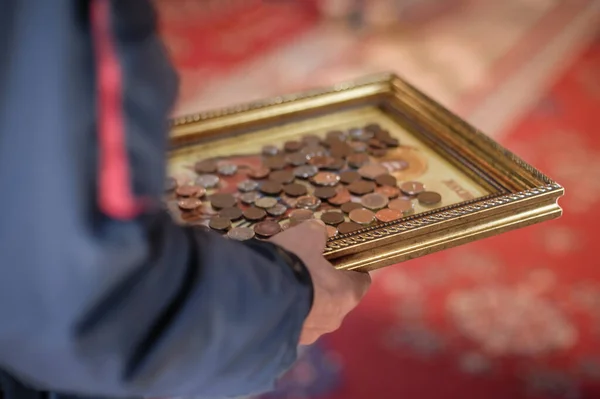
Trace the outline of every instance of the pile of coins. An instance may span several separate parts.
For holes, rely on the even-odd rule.
[[[182,220],[194,220],[201,216],[203,203],[209,200],[211,208],[217,213],[208,219],[208,227],[236,240],[246,240],[254,238],[269,238],[290,227],[309,219],[319,217],[327,226],[329,237],[350,233],[375,224],[393,221],[413,213],[415,201],[426,207],[438,205],[443,200],[439,193],[428,191],[423,183],[415,181],[399,182],[377,159],[386,155],[388,150],[400,145],[399,141],[375,123],[361,128],[331,131],[323,137],[308,135],[299,140],[285,142],[282,148],[271,145],[262,148],[262,166],[244,169],[229,161],[202,160],[193,165],[197,176],[192,184],[179,185],[175,179],[169,178],[166,183],[166,190],[176,201]],[[219,192],[220,180],[235,176],[245,172],[245,178],[237,184],[235,193]],[[400,168],[409,168],[409,162],[399,162]]]

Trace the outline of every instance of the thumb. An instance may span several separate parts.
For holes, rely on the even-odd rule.
[[[328,237],[326,226],[321,220],[315,219],[311,219],[302,223],[296,227],[296,234],[298,234],[298,239],[311,241],[309,242],[316,246],[318,250],[322,251],[325,249]]]

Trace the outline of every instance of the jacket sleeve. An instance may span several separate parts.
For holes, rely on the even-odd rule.
[[[0,368],[41,389],[86,395],[165,397],[199,395],[210,397],[240,395],[269,389],[275,379],[295,361],[300,330],[312,302],[312,284],[307,271],[296,257],[268,243],[235,243],[208,232],[177,226],[159,207],[131,208],[138,197],[147,205],[155,204],[163,191],[166,121],[176,82],[154,30],[156,20],[149,3],[142,0],[58,0],[52,1],[0,0],[0,208],[4,211],[0,224]]]

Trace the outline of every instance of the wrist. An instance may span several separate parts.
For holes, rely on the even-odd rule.
[[[294,253],[279,245],[266,241],[250,240],[243,243],[260,253],[265,257],[284,268],[285,268],[291,271],[295,279],[302,285],[307,287],[309,291],[309,304],[308,311],[311,311],[314,301],[314,287],[311,275],[306,265],[300,257]]]

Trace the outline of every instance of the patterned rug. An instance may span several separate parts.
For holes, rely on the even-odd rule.
[[[560,219],[408,262],[375,273],[373,287],[365,300],[338,332],[321,340],[316,346],[306,349],[296,367],[282,380],[276,393],[264,396],[269,399],[431,398],[566,398],[600,398],[600,261],[595,251],[600,215],[600,40],[599,39],[578,59],[520,122],[504,137],[504,144],[563,184],[567,193],[561,203],[565,213]]]

